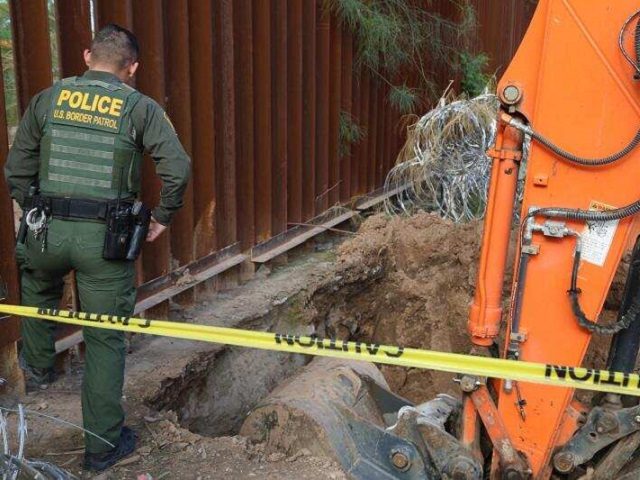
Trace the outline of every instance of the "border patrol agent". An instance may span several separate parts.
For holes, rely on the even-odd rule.
[[[21,272],[22,303],[29,306],[58,308],[63,288],[63,275],[75,270],[81,310],[123,316],[132,315],[135,302],[134,265],[130,246],[137,223],[142,226],[143,240],[152,241],[160,235],[182,204],[182,199],[190,174],[190,162],[166,114],[158,104],[126,84],[133,76],[138,66],[138,43],[132,33],[116,25],[109,25],[96,34],[90,49],[83,52],[89,70],[84,75],[61,80],[32,99],[22,119],[5,166],[5,174],[12,196],[24,210],[22,227],[27,224],[16,249]],[[82,393],[83,427],[108,441],[113,447],[90,435],[85,435],[85,469],[97,471],[104,470],[135,450],[135,433],[124,425],[124,413],[121,404],[125,359],[124,337],[122,332],[85,327],[86,359]],[[22,323],[23,346],[21,360],[28,386],[44,388],[54,380],[54,325],[37,319],[24,319]],[[160,201],[145,221],[136,222],[142,208],[136,198],[139,192],[142,155],[144,151],[150,153],[162,182]]]

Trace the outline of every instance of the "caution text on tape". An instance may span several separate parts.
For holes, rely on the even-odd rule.
[[[0,313],[53,321],[80,326],[95,327],[135,333],[141,333],[267,350],[340,358],[484,377],[505,379],[629,395],[640,396],[640,375],[595,369],[492,358],[362,342],[325,339],[319,337],[255,331],[242,329],[193,324],[63,310],[0,304]]]

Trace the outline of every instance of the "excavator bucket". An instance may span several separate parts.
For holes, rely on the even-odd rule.
[[[460,403],[452,397],[444,395],[417,407],[410,402],[390,392],[382,375],[373,364],[332,359],[317,358],[287,383],[276,389],[251,412],[244,423],[240,433],[256,442],[265,442],[267,451],[278,451],[293,454],[304,448],[317,455],[327,455],[335,459],[353,479],[393,479],[420,480],[447,478],[469,480],[482,478],[482,468],[478,460],[444,428],[459,414]]]

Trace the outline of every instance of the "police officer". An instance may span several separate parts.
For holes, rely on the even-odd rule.
[[[127,316],[132,315],[135,303],[134,262],[123,259],[105,259],[105,243],[109,222],[116,210],[125,223],[140,190],[142,152],[150,153],[162,182],[159,204],[153,210],[146,240],[153,241],[165,230],[175,212],[182,206],[182,199],[190,174],[190,162],[165,112],[156,102],[127,85],[138,68],[138,43],[132,32],[115,25],[109,25],[97,33],[89,50],[83,51],[88,70],[82,76],[63,79],[34,97],[23,116],[5,166],[5,175],[13,198],[27,211],[32,211],[29,234],[16,251],[21,271],[22,301],[24,305],[51,308],[58,308],[63,288],[63,276],[71,270],[75,271],[81,311]],[[121,404],[125,359],[124,333],[96,328],[83,328],[86,349],[85,372],[82,390],[83,427],[109,442],[105,443],[92,435],[85,435],[85,468],[94,471],[104,470],[135,450],[134,432],[123,425],[124,413]],[[54,324],[35,319],[23,319],[21,360],[29,385],[44,388],[54,380]],[[33,184],[40,188],[32,198]]]

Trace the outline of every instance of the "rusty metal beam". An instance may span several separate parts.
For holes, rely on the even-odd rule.
[[[315,236],[327,231],[336,226],[349,220],[364,211],[377,205],[386,199],[404,190],[407,186],[397,188],[389,192],[385,192],[380,189],[362,197],[349,209],[345,204],[343,209],[333,209],[326,211],[302,224],[298,224],[284,232],[254,246],[251,251],[251,261],[255,263],[265,263],[301,245]]]
[[[234,4],[234,35],[236,75],[235,79],[236,117],[236,137],[238,201],[237,208],[239,218],[238,227],[238,238],[243,250],[249,249],[255,243],[254,188],[254,103],[253,90],[254,86],[253,65],[253,56],[254,52],[253,37],[252,0],[236,0]]]
[[[316,188],[315,205],[315,213],[319,214],[327,209],[329,205],[329,132],[330,125],[329,120],[330,84],[330,27],[331,19],[328,11],[322,6],[322,2],[318,2],[317,7],[318,24],[316,34],[317,49],[316,54],[317,65],[316,78],[317,85],[316,100],[316,171],[315,184]]]
[[[216,85],[214,91],[216,106],[214,118],[219,141],[216,142],[217,217],[218,235],[218,243],[217,248],[223,248],[236,242],[237,234],[236,183],[236,175],[235,114],[234,75],[233,5],[232,0],[219,0],[214,2],[214,71],[218,72],[219,80]]]
[[[380,203],[386,199],[393,197],[404,191],[408,188],[408,184],[405,184],[387,191],[382,186],[367,195],[357,198],[359,199],[353,203],[353,208],[361,212],[369,209]]]
[[[353,39],[351,33],[345,28],[342,33],[341,68],[341,103],[340,107],[341,111],[349,115],[353,115],[353,104],[352,93],[353,79],[355,75],[353,68]],[[351,171],[352,149],[344,144],[344,154],[339,156],[340,168],[339,166],[341,183],[340,186],[340,201],[345,202],[351,197]],[[338,147],[340,150],[340,139],[338,136]]]
[[[133,19],[134,31],[140,44],[140,62],[141,66],[137,74],[136,85],[140,91],[156,100],[161,106],[165,106],[165,94],[164,29],[164,14],[161,3],[154,0],[136,0],[133,4]],[[151,243],[145,245],[142,256],[143,276],[144,281],[167,275],[170,270],[170,230]],[[154,206],[158,204],[162,184],[155,172],[155,166],[151,158],[145,156],[142,171],[142,199],[147,205]],[[168,303],[157,309],[156,314],[160,315],[168,313]]]
[[[287,13],[287,28],[288,32],[287,45],[288,56],[287,67],[288,87],[287,112],[289,128],[287,132],[288,149],[287,154],[288,159],[287,166],[287,190],[288,194],[287,221],[297,223],[302,222],[302,209],[303,185],[302,167],[303,157],[302,140],[303,136],[302,125],[303,71],[303,7],[302,2],[296,0],[289,2]]]
[[[330,25],[330,29],[329,76],[330,80],[329,93],[329,112],[328,153],[329,175],[328,184],[329,188],[328,199],[329,206],[336,205],[340,200],[340,195],[342,180],[340,173],[339,140],[339,122],[341,102],[341,92],[342,80],[341,76],[342,58],[342,29],[337,20],[332,17]]]
[[[320,215],[321,220],[317,221],[313,219],[308,221],[309,225],[297,225],[252,248],[251,255],[251,261],[255,263],[265,263],[279,256],[288,252],[294,248],[301,245],[312,238],[352,218],[359,213],[355,211],[349,210],[345,212],[343,211],[326,219],[327,215]]]
[[[288,108],[287,99],[287,0],[272,0],[272,44],[274,54],[272,58],[273,63],[272,76],[272,126],[273,130],[272,159],[272,190],[273,194],[272,215],[272,234],[277,234],[286,230],[287,226],[287,115]]]
[[[302,199],[302,218],[305,220],[313,217],[315,209],[314,201],[315,195],[315,180],[316,118],[316,0],[303,0],[303,109],[302,126],[303,138],[302,143],[303,153],[302,176],[304,187]]]
[[[32,96],[51,85],[52,81],[52,63],[50,45],[47,4],[45,0],[33,0],[29,1],[11,0],[9,4],[11,12],[11,20],[13,37],[14,57],[19,108],[21,113],[24,112]]]
[[[86,67],[83,56],[83,50],[90,48],[91,40],[91,21],[90,0],[66,0],[64,1],[57,1],[55,4],[57,11],[61,77],[65,77],[82,74],[86,69]]]
[[[255,221],[256,241],[263,241],[271,236],[272,224],[271,220],[272,202],[272,162],[271,133],[272,129],[271,106],[271,19],[270,2],[265,0],[253,3],[253,30],[254,52],[253,61],[254,77],[261,80],[254,82],[254,117],[255,167]]]
[[[214,84],[213,67],[213,28],[211,0],[188,2],[189,28],[189,51],[199,53],[190,55],[192,146],[192,158],[194,201],[194,233],[193,237],[195,256],[199,258],[215,251],[216,241],[216,198],[215,177],[216,171],[215,158],[214,97],[213,88]]]
[[[192,289],[197,285],[238,265],[245,261],[248,256],[241,254],[239,242],[210,254],[172,271],[168,274],[145,283],[138,288],[138,297],[134,313],[139,313],[155,306],[175,296]]]
[[[166,22],[166,35],[165,50],[167,67],[166,72],[166,89],[167,111],[182,143],[188,153],[192,155],[191,95],[190,80],[190,73],[188,0],[173,0],[165,3],[166,15],[171,21]],[[172,222],[171,235],[171,255],[180,267],[192,261],[194,257],[193,233],[194,227],[194,215],[193,206],[194,200],[193,183],[189,182],[183,198],[184,205],[176,215]],[[191,304],[194,300],[194,291],[188,291],[176,298],[177,302],[183,305]]]

